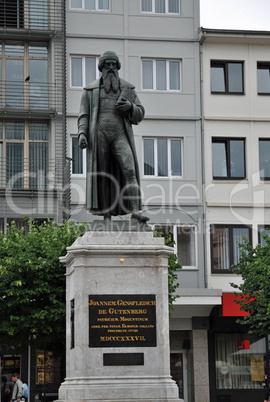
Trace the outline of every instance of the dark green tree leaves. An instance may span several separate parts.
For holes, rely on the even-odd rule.
[[[66,247],[70,246],[78,236],[82,235],[86,229],[86,225],[77,226],[74,222],[64,221],[61,226],[52,221],[46,221],[39,226],[29,221],[30,229],[26,235],[24,229],[18,230],[14,224],[8,227],[6,236],[0,232],[0,335],[1,343],[18,348],[30,342],[34,344],[49,344],[61,342],[65,339],[65,266],[59,262],[59,257],[66,254]]]
[[[243,245],[238,245],[241,249],[241,257],[238,264],[231,267],[232,272],[242,277],[242,282],[239,286],[233,283],[231,285],[243,295],[237,303],[240,305],[242,310],[249,314],[238,320],[239,323],[250,326],[249,332],[264,335],[270,332],[270,238],[268,234],[263,236],[266,245],[258,245],[254,248],[245,240]]]

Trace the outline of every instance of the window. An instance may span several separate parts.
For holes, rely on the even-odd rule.
[[[158,233],[166,235],[170,232],[175,243],[175,252],[178,256],[178,260],[182,267],[183,268],[195,268],[197,265],[197,254],[196,249],[197,251],[196,236],[196,226],[186,225],[187,226],[182,225],[180,226],[176,225],[172,226],[163,226],[155,225],[155,229]]]
[[[11,28],[23,28],[24,26],[24,0],[2,0],[0,3],[0,27]]]
[[[147,176],[165,177],[174,176],[182,176],[182,140],[178,139],[169,139],[160,138],[156,139],[144,139],[144,175]]]
[[[257,65],[257,80],[258,90],[258,94],[270,94],[270,62],[258,62]]]
[[[48,174],[48,121],[43,121],[6,120],[1,122],[0,126],[1,130],[0,139],[1,137],[0,158],[2,162],[0,165],[0,182],[2,188],[18,188],[43,189],[47,188]]]
[[[245,139],[234,139],[212,138],[212,157],[213,179],[242,179],[246,177],[245,166]]]
[[[254,389],[263,390],[265,385],[266,355],[266,339],[255,334],[241,333],[215,333],[215,354],[216,376],[216,388],[222,390],[220,389],[228,390],[228,394],[233,389],[242,389],[249,390]]]
[[[20,373],[21,371],[21,357],[19,356],[6,355],[2,355],[1,358],[1,375],[3,375],[7,377],[9,383],[12,384],[12,381],[11,376],[15,373]]]
[[[95,80],[99,77],[98,62],[98,57],[91,57],[71,56],[71,87],[83,87],[89,84]]]
[[[263,180],[270,180],[270,139],[259,139],[259,154],[260,174],[260,178]]]
[[[48,219],[46,218],[19,218],[0,218],[0,230],[4,233],[6,233],[7,227],[7,225],[10,226],[15,223],[16,228],[20,230],[23,228],[24,229],[24,233],[25,235],[29,232],[31,224],[29,226],[29,221],[34,222],[39,226],[48,221]]]
[[[176,243],[177,249],[177,253],[179,256],[179,261],[182,267],[196,267],[197,264],[196,259],[196,241],[195,226],[178,226],[174,229],[176,229],[176,237],[177,241]]]
[[[4,219],[2,218],[0,218],[0,231],[4,233]]]
[[[17,108],[48,109],[48,43],[44,42],[32,42],[10,41],[3,42],[5,43],[0,42],[0,75],[4,83],[2,97],[0,101],[1,107],[8,108]]]
[[[8,218],[7,217],[6,222],[9,227],[13,225],[11,224],[15,224],[16,228],[20,230],[21,230],[23,227],[25,236],[29,231],[29,227],[28,220],[23,218]]]
[[[218,273],[229,272],[230,267],[234,264],[238,263],[240,256],[240,251],[239,244],[243,244],[243,237],[244,235],[251,244],[251,228],[247,226],[241,225],[211,225],[211,241],[212,263],[212,273]]]
[[[151,90],[170,91],[180,91],[180,62],[175,60],[157,60],[143,59],[142,62],[142,85],[143,89]]]
[[[71,0],[71,8],[74,9],[82,9],[94,11],[94,10],[99,11],[109,11],[109,0]]]
[[[238,62],[216,61],[211,61],[211,92],[214,93],[239,94],[243,94],[244,90],[243,77],[243,62]]]
[[[84,173],[85,163],[85,156],[86,150],[79,147],[78,142],[77,136],[73,136],[71,137],[72,145],[72,174],[76,175],[80,175]]]
[[[0,27],[9,28],[17,28],[44,29],[48,29],[48,0],[29,1],[27,2],[23,0],[0,0]]]
[[[179,0],[141,0],[141,8],[142,12],[147,12],[151,13],[164,14],[166,13],[179,14]]]
[[[36,1],[29,1],[29,25],[30,29],[48,29],[48,18],[49,12],[48,8],[49,4],[48,0],[38,0],[38,2]]]
[[[268,225],[258,225],[258,241],[263,247],[266,243],[266,240],[262,237],[265,235],[270,235],[270,224]]]
[[[53,352],[49,351],[39,350],[37,350],[37,370],[36,383],[39,384],[52,384],[54,381],[54,357]]]

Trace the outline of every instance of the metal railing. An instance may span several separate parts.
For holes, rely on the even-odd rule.
[[[59,31],[62,30],[63,26],[61,15],[63,11],[63,0],[2,0],[0,3],[0,28],[7,29],[11,28],[12,29],[43,30]]]
[[[56,85],[52,83],[34,82],[32,83],[28,81],[10,81],[0,80],[0,109],[9,109],[32,110],[46,111],[51,110],[55,111],[59,109],[61,110],[62,100],[62,92],[56,89]]]
[[[0,157],[0,188],[4,189],[29,190],[53,190],[62,189],[64,185],[63,181],[66,169],[67,169],[66,165],[63,161],[56,159],[56,160],[36,158],[29,159],[19,158],[6,158]]]

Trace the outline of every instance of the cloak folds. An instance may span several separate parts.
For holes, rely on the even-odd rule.
[[[103,215],[98,194],[97,146],[97,127],[99,108],[100,78],[85,87],[81,99],[80,111],[78,119],[78,137],[82,133],[86,135],[88,143],[87,150],[87,165],[86,188],[86,208],[92,213],[98,215]],[[138,161],[136,153],[132,124],[138,125],[144,116],[144,109],[136,93],[133,85],[120,78],[120,97],[125,97],[132,102],[132,111],[122,114],[127,137],[131,147],[134,158],[138,188],[140,188],[140,183]],[[114,179],[110,181],[110,185],[108,190],[110,194],[110,203],[114,208],[110,211],[111,215],[124,215],[131,211],[127,200],[123,205],[116,200],[115,183],[120,187],[120,193],[124,185],[124,179],[121,170],[115,161],[111,160],[110,166],[111,170],[109,173]],[[139,209],[141,209],[141,198],[139,194]]]

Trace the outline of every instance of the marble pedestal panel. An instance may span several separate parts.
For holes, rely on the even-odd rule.
[[[169,348],[168,285],[168,256],[173,250],[165,245],[163,238],[154,238],[152,232],[127,232],[87,231],[83,237],[77,239],[72,246],[67,249],[67,255],[60,260],[66,264],[67,308],[67,357],[66,378],[59,390],[59,402],[74,401],[80,402],[95,401],[161,401],[179,401],[177,384],[170,377]],[[121,314],[132,307],[119,306],[119,300],[144,300],[145,295],[155,300],[155,323],[150,332],[156,340],[146,338],[136,320],[136,305],[131,313],[131,317],[135,317],[135,325],[130,327],[124,325],[133,325],[132,321],[120,322]],[[107,297],[111,306],[99,307],[95,310],[101,322],[98,326],[93,325],[90,307],[92,300],[103,300]],[[110,315],[116,318],[117,329],[113,329],[112,322],[106,323],[102,318],[102,311],[108,315],[109,307],[113,307],[118,315]],[[99,332],[103,323],[108,324],[102,335],[93,340],[93,327],[97,327]],[[119,347],[117,340],[130,339]],[[144,305],[142,314],[148,314]],[[109,340],[103,348],[103,341]],[[128,331],[128,333],[123,333],[123,328]]]

